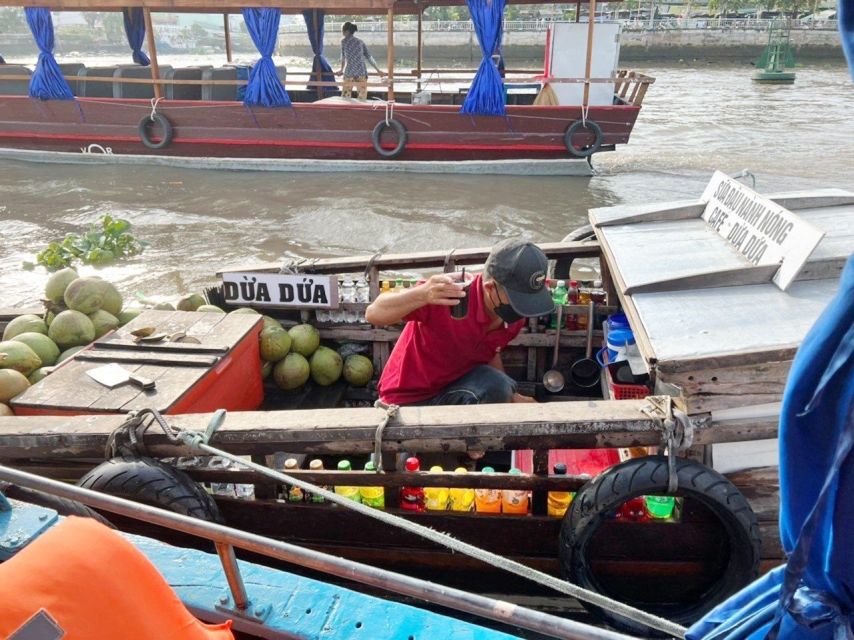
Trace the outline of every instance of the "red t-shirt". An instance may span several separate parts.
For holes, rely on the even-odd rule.
[[[468,313],[463,319],[453,319],[448,306],[427,304],[405,317],[406,325],[390,356],[379,381],[379,394],[384,403],[405,404],[422,401],[437,395],[442,389],[479,365],[486,364],[519,333],[524,324],[524,319],[505,327],[501,326],[492,332],[487,330],[493,321],[484,307],[481,284],[482,278],[479,274],[470,284]]]

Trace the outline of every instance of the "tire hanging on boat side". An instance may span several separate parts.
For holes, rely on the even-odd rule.
[[[372,131],[371,137],[374,149],[380,156],[386,159],[393,159],[400,155],[405,149],[407,142],[407,131],[403,124],[394,119],[379,121]],[[382,147],[381,140],[382,135],[386,128],[390,128],[394,130],[398,137],[397,145],[392,149],[386,149]]]
[[[146,116],[139,122],[138,129],[141,140],[145,146],[151,149],[158,150],[164,148],[170,144],[173,138],[173,128],[171,123],[163,114],[155,113],[150,116]],[[162,134],[159,141],[154,142],[153,132],[155,125],[159,126],[162,130]]]
[[[745,497],[730,481],[717,472],[699,463],[685,459],[677,459],[678,490],[675,495],[700,503],[719,521],[728,543],[729,558],[718,579],[707,588],[700,602],[672,603],[659,606],[635,605],[679,624],[688,625],[758,576],[761,541],[757,519]],[[582,487],[577,493],[561,524],[559,553],[562,576],[574,584],[614,597],[601,587],[589,562],[588,546],[602,524],[611,519],[618,508],[629,499],[650,494],[666,494],[668,487],[668,459],[664,456],[649,456],[627,460],[606,470]],[[582,601],[584,607],[614,627],[635,635],[647,636],[651,633],[648,627]],[[679,558],[679,547],[673,550],[675,561]]]
[[[597,152],[601,147],[603,140],[603,134],[600,126],[594,121],[588,119],[584,121],[578,120],[572,123],[567,129],[564,135],[564,143],[567,150],[571,155],[581,158],[586,158]],[[572,137],[582,129],[586,129],[593,133],[594,140],[591,145],[579,149],[572,144]]]

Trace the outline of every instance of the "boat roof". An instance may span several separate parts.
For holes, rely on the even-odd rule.
[[[848,256],[854,252],[854,193],[834,188],[765,196],[826,233],[793,283],[784,291],[771,281],[779,265],[755,266],[747,264],[701,217],[706,202],[699,200],[591,209],[588,216],[604,252],[618,294],[631,321],[642,357],[663,371],[788,360],[837,289],[839,275]]]

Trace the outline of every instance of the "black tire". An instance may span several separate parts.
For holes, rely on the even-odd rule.
[[[77,516],[91,518],[109,527],[114,528],[108,520],[92,509],[82,503],[57,496],[12,484],[1,486],[0,488],[7,497],[54,510],[61,516]]]
[[[568,152],[575,157],[584,158],[591,156],[599,150],[603,141],[603,134],[600,126],[595,122],[591,120],[582,121],[578,120],[571,124],[567,129],[564,135],[564,143]],[[572,137],[582,129],[586,129],[593,133],[594,137],[594,142],[590,145],[579,149],[572,144]]]
[[[403,124],[396,120],[392,119],[387,121],[382,119],[374,128],[371,135],[372,143],[375,150],[380,156],[386,159],[393,159],[400,155],[405,149],[408,137],[406,129]],[[381,142],[381,137],[386,128],[390,128],[394,130],[398,137],[398,142],[394,149],[390,150],[383,148]]]
[[[719,473],[694,461],[677,459],[678,495],[699,502],[719,521],[728,542],[729,558],[718,579],[707,587],[701,598],[688,602],[641,607],[679,624],[689,625],[726,598],[753,580],[758,574],[761,541],[756,517],[746,499],[734,485]],[[628,499],[643,495],[668,493],[668,464],[665,456],[650,456],[628,460],[607,470],[583,486],[576,496],[562,523],[560,535],[560,563],[563,577],[582,587],[608,595],[600,586],[588,562],[587,547],[601,525]],[[651,632],[647,627],[587,603],[581,603],[590,611],[611,625],[634,635],[649,636]]]
[[[138,129],[141,140],[145,146],[151,149],[158,150],[164,148],[170,144],[173,138],[173,128],[171,123],[163,114],[155,114],[152,116],[146,116],[139,122]],[[153,132],[155,125],[162,129],[162,133],[159,141],[154,142]]]
[[[122,457],[109,460],[90,471],[77,482],[78,486],[162,508],[174,512],[210,522],[222,522],[222,518],[214,501],[204,488],[193,480],[184,472],[150,458]]]

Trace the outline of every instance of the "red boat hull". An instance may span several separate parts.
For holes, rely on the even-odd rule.
[[[235,102],[161,101],[156,110],[171,122],[175,136],[164,149],[152,150],[141,142],[138,123],[152,113],[149,100],[79,98],[74,101],[43,101],[17,96],[0,96],[0,146],[19,149],[76,152],[91,144],[100,144],[118,154],[182,156],[186,157],[377,160],[382,159],[373,146],[371,134],[375,126],[386,119],[386,104],[297,103],[290,108],[250,108]],[[507,117],[461,115],[458,106],[396,104],[392,116],[407,129],[407,144],[397,160],[432,161],[571,158],[563,139],[570,124],[581,118],[580,106],[507,106]],[[634,105],[590,106],[587,118],[601,126],[603,147],[627,143],[640,108]],[[573,143],[579,147],[593,141],[585,131],[574,136]],[[391,132],[383,140],[384,148],[392,149],[397,141]]]

